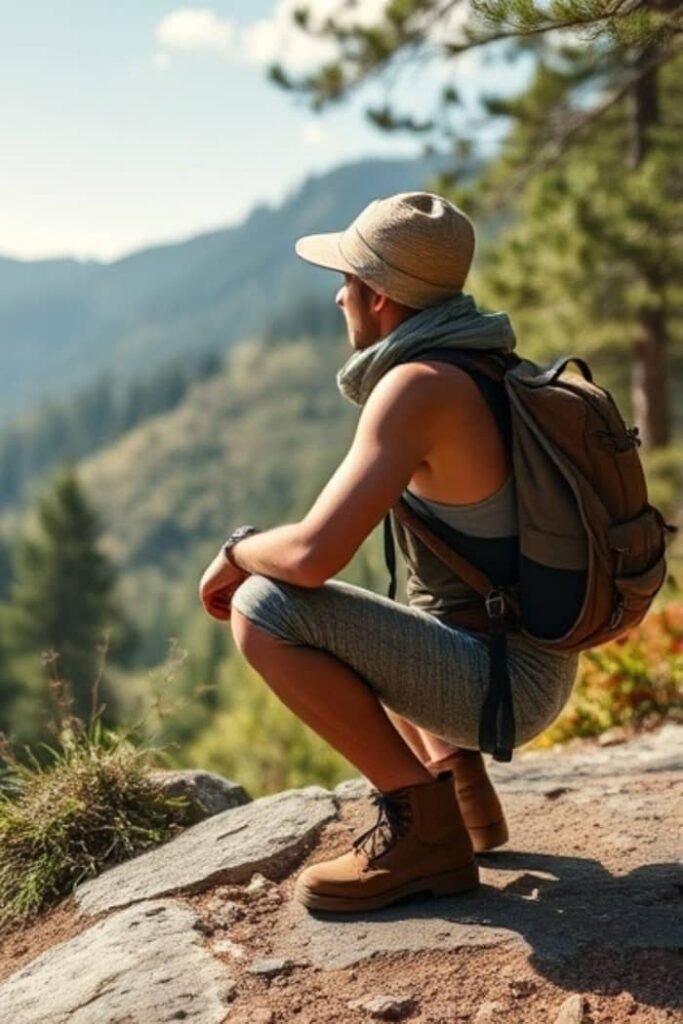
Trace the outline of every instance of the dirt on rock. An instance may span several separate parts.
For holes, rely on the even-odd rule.
[[[375,821],[377,812],[366,798],[341,799],[339,818],[327,824],[297,866],[278,877],[254,876],[248,884],[214,885],[199,893],[175,895],[197,914],[197,940],[225,965],[236,986],[223,1024],[362,1024],[378,1019],[400,1019],[416,1024],[556,1024],[561,1008],[573,994],[582,997],[583,1012],[566,1018],[577,1024],[683,1024],[683,881],[674,861],[683,810],[683,775],[676,764],[645,765],[622,750],[620,773],[573,776],[575,749],[534,760],[528,788],[519,772],[511,786],[499,788],[512,834],[506,847],[478,857],[482,887],[466,897],[416,897],[402,901],[394,915],[383,915],[384,927],[405,936],[444,918],[444,948],[439,948],[431,931],[428,947],[359,952],[355,963],[353,940],[344,966],[325,965],[325,948],[350,928],[351,915],[317,915],[314,921],[293,899],[294,882],[303,865],[347,852],[352,838]],[[43,951],[69,939],[100,920],[79,913],[70,899],[30,926],[0,935],[0,981]],[[543,778],[542,764],[556,765],[564,760],[568,771]],[[364,917],[362,934],[372,936],[381,914]],[[376,997],[394,998],[384,1018],[373,1015],[382,1004]],[[481,938],[457,944],[463,925]],[[268,958],[274,962],[255,969],[256,962]]]
[[[224,1024],[251,1024],[262,1020],[272,1024],[349,1024],[373,1020],[370,1014],[347,1004],[367,995],[411,996],[415,1006],[403,1019],[415,1024],[483,1024],[488,1020],[510,1024],[554,1024],[563,1003],[575,992],[585,997],[582,1024],[683,1024],[683,950],[616,948],[600,941],[604,922],[595,921],[593,942],[586,942],[573,957],[547,960],[514,944],[380,955],[341,969],[324,969],[307,962],[306,949],[291,949],[292,958],[301,962],[278,975],[266,977],[250,974],[249,965],[254,959],[277,955],[281,949],[281,930],[290,928],[287,914],[298,869],[287,877],[248,892],[246,886],[228,886],[187,898],[201,919],[205,942],[226,962],[237,981],[237,996]],[[559,855],[573,854],[599,861],[606,878],[626,876],[637,863],[637,851],[622,852],[612,844],[614,822],[603,815],[599,804],[577,807],[546,796],[542,817],[533,798],[516,794],[505,799],[512,834],[509,848]],[[322,860],[347,851],[350,838],[375,820],[364,800],[342,803],[340,819],[327,825],[306,862]],[[516,884],[519,896],[532,897],[534,889],[519,883],[520,872],[495,869],[495,863],[504,859],[503,850],[479,857],[482,884],[502,891]],[[633,792],[656,799],[660,791],[682,791],[682,780],[675,772],[632,779]],[[212,920],[217,898],[238,904],[240,915],[226,932]],[[227,933],[239,952],[220,952],[220,937]],[[409,919],[411,900],[402,902],[404,918]],[[488,1015],[485,1004],[495,1004]]]

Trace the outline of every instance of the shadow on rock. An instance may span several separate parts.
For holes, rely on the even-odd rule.
[[[520,938],[535,969],[554,984],[566,989],[607,994],[628,991],[640,1004],[677,1009],[683,1007],[683,988],[677,973],[683,941],[683,928],[681,924],[682,882],[680,867],[675,861],[641,866],[626,875],[614,876],[596,859],[507,851],[478,857],[481,868],[516,876],[501,887],[485,884],[472,893],[435,899],[420,894],[370,914],[332,914],[304,911],[318,922],[328,922],[330,930],[341,924],[363,923],[366,935],[379,925],[376,952],[391,952],[381,941],[391,925],[410,923],[410,929],[399,929],[416,937],[408,946],[414,950],[484,945],[491,943],[490,930],[503,930],[502,940]],[[334,942],[333,933],[325,928],[327,941]]]

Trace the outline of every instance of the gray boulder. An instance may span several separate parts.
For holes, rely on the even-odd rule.
[[[114,867],[77,888],[75,898],[83,912],[93,914],[183,891],[200,891],[217,884],[247,882],[256,871],[265,874],[283,872],[296,861],[326,822],[336,817],[337,807],[331,793],[317,785],[301,789],[282,792],[212,816],[189,829],[166,844]]]
[[[121,1024],[161,1024],[178,1019],[194,1024],[221,1024],[228,1012],[228,1004],[234,996],[234,983],[225,964],[215,958],[202,944],[199,932],[194,929],[196,918],[191,909],[176,901],[155,901],[118,912],[74,938],[41,954],[0,986],[0,1020],[9,1024]]]
[[[185,797],[188,805],[182,816],[183,823],[191,825],[221,812],[249,803],[252,799],[240,784],[208,771],[198,770],[154,770],[148,774],[149,779],[160,788],[167,797]]]

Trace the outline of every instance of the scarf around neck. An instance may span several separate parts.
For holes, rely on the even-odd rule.
[[[423,310],[404,321],[387,336],[367,348],[354,352],[337,374],[337,383],[342,395],[355,404],[362,406],[381,377],[393,366],[428,348],[469,349],[481,350],[498,349],[512,352],[517,342],[508,316],[504,313],[481,313],[471,295],[461,293],[449,300]]]

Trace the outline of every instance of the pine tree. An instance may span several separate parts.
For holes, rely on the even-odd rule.
[[[1,534],[0,537],[0,602],[6,599],[10,587],[12,576],[12,563],[11,548],[9,544]]]
[[[388,99],[381,108],[367,107],[367,116],[380,128],[462,136],[462,124],[452,123],[447,110],[459,104],[457,85],[458,58],[476,49],[506,46],[505,55],[513,58],[521,52],[541,51],[547,38],[554,53],[578,41],[589,57],[583,78],[599,84],[585,110],[585,120],[595,119],[623,94],[637,95],[638,114],[649,116],[647,92],[652,89],[652,72],[679,54],[683,17],[678,0],[387,0],[382,4],[368,5],[367,12],[357,0],[339,0],[333,12],[303,3],[293,11],[293,21],[301,31],[333,48],[336,56],[299,78],[287,71],[286,64],[274,64],[269,71],[274,83],[306,97],[316,111],[348,97],[351,91],[385,73],[395,85],[402,70],[435,59],[452,63],[453,79],[438,92],[432,111],[398,111]],[[546,119],[541,127],[547,140],[558,135]],[[572,134],[581,128],[579,121],[572,126]]]
[[[517,132],[517,164],[507,163],[519,185],[574,156],[593,127],[603,128],[618,109],[625,125],[610,156],[612,176],[618,171],[631,199],[617,212],[622,221],[615,231],[604,221],[605,233],[636,241],[634,246],[625,245],[626,261],[631,260],[633,293],[641,298],[632,302],[630,347],[633,403],[646,445],[655,448],[665,446],[672,436],[668,384],[672,329],[668,299],[676,272],[670,264],[649,258],[658,246],[640,246],[636,235],[646,227],[654,196],[646,191],[661,184],[662,72],[680,57],[683,11],[677,0],[470,0],[388,0],[369,15],[353,0],[343,0],[332,16],[319,16],[313,4],[299,8],[293,16],[300,29],[335,46],[336,57],[298,80],[279,65],[270,70],[274,82],[305,95],[317,111],[341,99],[374,76],[397,73],[411,63],[439,59],[452,67],[452,79],[436,98],[434,112],[397,112],[390,103],[367,111],[374,124],[386,130],[408,130],[454,146],[454,155],[476,145],[476,133],[468,131],[457,92],[458,58],[482,47],[512,56],[533,52],[544,61],[529,92],[510,103],[509,96],[491,98],[488,112],[525,120],[525,130]],[[582,199],[588,217],[600,220],[601,210]],[[624,215],[632,219],[624,230]]]
[[[628,100],[625,96],[600,122],[588,127],[580,145],[572,149],[563,161],[528,179],[519,194],[515,223],[497,238],[484,261],[477,294],[488,304],[502,304],[510,311],[526,350],[528,341],[536,344],[536,356],[575,350],[588,354],[609,354],[627,388],[630,367],[631,414],[649,447],[661,447],[670,440],[672,419],[670,407],[669,367],[676,368],[675,350],[682,337],[678,287],[683,274],[680,214],[681,189],[675,121],[683,100],[683,62],[663,68],[660,81],[661,121],[652,149],[636,170],[630,170],[616,157],[627,150],[629,138]],[[536,111],[544,106],[548,92],[562,89],[564,78],[571,73],[572,61],[567,56],[563,73],[540,63],[533,83],[523,98],[504,105],[515,124],[502,153],[477,186],[482,204],[499,182],[527,167]],[[461,197],[468,206],[477,204],[475,195]]]
[[[4,618],[0,616],[0,732],[6,734],[10,732],[12,723],[12,714],[15,702],[20,693],[20,687],[17,679],[11,667],[6,642],[4,624]]]
[[[37,509],[37,528],[17,545],[11,611],[13,653],[56,656],[53,669],[68,686],[73,697],[73,712],[87,722],[94,709],[92,703],[93,685],[101,670],[104,655],[115,658],[124,646],[125,625],[115,600],[115,571],[99,548],[100,528],[72,470],[64,470],[57,477],[48,493],[39,501]],[[103,679],[99,695],[107,706],[104,721],[113,721],[113,697]]]

